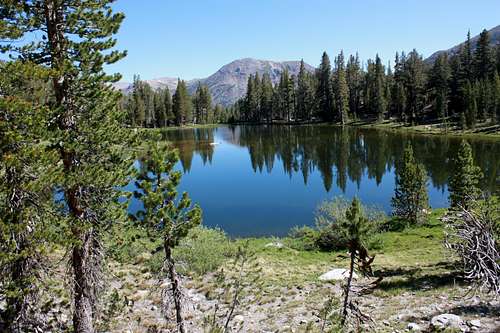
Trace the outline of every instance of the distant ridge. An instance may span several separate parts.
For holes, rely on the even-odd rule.
[[[261,76],[265,73],[269,74],[274,85],[278,82],[282,72],[287,68],[291,75],[298,75],[300,67],[300,61],[287,61],[279,62],[267,60],[262,60],[250,58],[243,58],[231,62],[221,67],[218,71],[206,78],[189,80],[187,84],[189,92],[193,93],[199,83],[207,85],[212,96],[214,104],[220,104],[224,106],[228,106],[234,103],[246,93],[247,81],[249,76],[257,73]],[[156,79],[144,80],[154,89],[163,88],[168,87],[172,94],[175,91],[178,79],[174,77],[161,77]],[[458,53],[463,43],[445,50],[441,50],[434,53],[424,61],[428,64],[432,64],[437,58],[441,54],[446,52],[450,55]],[[491,41],[491,46],[500,45],[500,25],[489,30]],[[132,89],[132,84],[128,82],[116,82],[114,87],[128,94]],[[473,50],[475,48],[479,35],[471,38]],[[306,63],[305,66],[308,71],[313,72],[316,68]]]
[[[444,53],[448,53],[448,55],[453,55],[459,53],[460,49],[464,42],[461,43],[446,50],[441,50],[434,53],[424,61],[428,64],[432,64],[437,59],[439,55]],[[490,44],[494,46],[500,45],[500,25],[489,30],[490,40]],[[480,35],[475,35],[477,36],[471,37],[471,42],[473,50],[476,48],[476,45]],[[465,36],[464,39],[465,41]]]
[[[221,67],[218,71],[206,78],[187,81],[188,90],[192,93],[196,90],[198,83],[207,85],[212,95],[214,103],[226,106],[231,105],[244,95],[246,91],[248,77],[257,73],[261,76],[265,73],[269,74],[273,83],[277,83],[282,72],[287,68],[291,75],[298,75],[300,67],[300,61],[289,61],[279,62],[249,58],[245,58],[236,60]],[[144,80],[154,89],[163,88],[168,87],[171,92],[175,91],[177,84],[177,78],[169,77],[164,77],[150,80]],[[133,84],[125,82],[117,82],[114,87],[126,93],[130,92]],[[305,69],[311,72],[315,68],[305,63]]]

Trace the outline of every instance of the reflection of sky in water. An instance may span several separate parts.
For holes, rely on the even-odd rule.
[[[213,131],[211,139],[219,144],[210,147],[212,154],[211,161],[204,163],[199,151],[193,154],[190,169],[183,176],[179,192],[187,191],[194,202],[202,206],[204,223],[208,226],[219,226],[232,236],[285,235],[292,226],[313,224],[314,210],[321,201],[341,195],[351,198],[356,194],[364,203],[377,205],[390,214],[390,202],[394,188],[394,167],[386,168],[378,186],[375,177],[368,177],[366,167],[363,171],[359,184],[346,176],[345,193],[336,185],[337,171],[333,165],[333,181],[330,189],[327,193],[321,173],[317,168],[311,169],[306,185],[301,171],[292,170],[290,174],[286,172],[283,162],[275,155],[272,170],[265,169],[253,171],[249,148],[232,143],[230,137],[234,137],[225,127]],[[445,185],[435,188],[429,180],[429,198],[432,207],[446,207],[448,194]],[[369,138],[363,137],[362,142],[363,147]],[[208,146],[208,142],[204,141],[201,146]],[[176,167],[182,171],[181,162]]]

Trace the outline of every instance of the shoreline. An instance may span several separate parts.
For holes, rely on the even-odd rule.
[[[399,133],[417,134],[422,135],[443,136],[460,137],[486,139],[500,139],[500,126],[482,126],[472,130],[466,130],[456,129],[456,126],[452,126],[447,130],[440,128],[443,124],[439,123],[411,126],[398,122],[389,121],[377,122],[373,122],[361,120],[356,120],[343,126],[354,128],[375,129]],[[175,130],[213,128],[223,125],[230,126],[261,126],[265,125],[280,126],[309,126],[309,125],[342,127],[340,123],[320,122],[277,122],[267,123],[263,122],[259,123],[249,122],[238,122],[236,123],[195,124],[180,126],[174,126],[159,128],[140,128],[140,130],[157,130],[161,131],[168,130]]]

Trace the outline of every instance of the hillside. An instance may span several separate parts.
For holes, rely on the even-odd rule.
[[[279,62],[249,58],[244,58],[233,61],[225,65],[213,74],[206,78],[189,80],[187,84],[189,92],[192,93],[196,90],[198,83],[206,84],[211,92],[214,104],[220,104],[226,106],[231,105],[245,94],[248,77],[252,74],[259,73],[260,76],[267,72],[271,77],[273,83],[277,83],[281,74],[287,67],[291,75],[297,75],[300,67],[300,61],[289,61]],[[144,80],[154,89],[163,88],[168,87],[171,92],[175,91],[178,79],[174,77],[161,77],[156,79]],[[446,52],[450,54],[456,54],[463,43],[445,50],[441,50],[434,53],[425,60],[426,63],[432,64],[440,53]],[[489,30],[492,45],[500,45],[500,25]],[[118,82],[114,86],[125,93],[129,93],[132,87],[131,83],[127,82]],[[471,38],[472,44],[474,49],[479,36],[478,35]],[[310,65],[306,64],[307,71],[314,71],[314,67]]]
[[[425,60],[426,63],[432,64],[436,60],[439,55],[446,52],[450,55],[457,54],[463,44],[463,43],[456,45],[446,50],[441,50],[434,53]],[[491,45],[500,45],[500,25],[499,25],[489,30],[489,34],[491,39]],[[477,35],[471,38],[472,46],[473,50],[475,49],[477,41],[478,41],[479,37],[479,35]]]
[[[265,60],[260,60],[249,58],[234,61],[221,67],[218,71],[206,78],[187,81],[188,89],[192,94],[196,89],[199,82],[208,86],[213,98],[214,103],[226,106],[232,104],[245,94],[248,77],[253,74],[257,73],[261,76],[265,73],[269,74],[273,83],[277,83],[282,72],[287,68],[291,75],[297,75],[300,68],[300,61],[293,61],[277,62]],[[176,88],[177,82],[177,78],[168,77],[164,77],[145,81],[155,89],[168,87],[172,93]],[[114,87],[128,93],[131,89],[131,84],[126,82],[117,82]],[[306,69],[310,71],[314,71],[314,67],[306,64]]]

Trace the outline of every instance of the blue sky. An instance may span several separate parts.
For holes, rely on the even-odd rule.
[[[123,81],[131,81],[133,74],[140,74],[143,79],[170,76],[188,79],[206,77],[231,60],[248,57],[272,60],[304,60],[314,66],[318,65],[322,52],[327,51],[333,58],[342,48],[346,54],[358,52],[363,60],[374,57],[377,52],[385,62],[393,59],[396,51],[416,49],[425,56],[463,41],[468,30],[475,36],[484,28],[489,29],[500,24],[500,0],[355,0],[351,1],[321,0],[118,0],[114,7],[127,15],[118,36],[120,49],[128,49],[128,57],[113,66],[109,70],[123,73]]]

